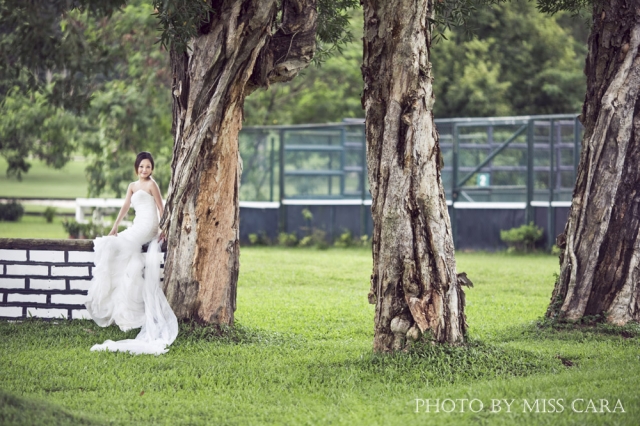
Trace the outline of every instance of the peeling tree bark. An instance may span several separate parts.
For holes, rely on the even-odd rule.
[[[564,233],[558,237],[558,245],[564,249],[561,258],[561,272],[553,293],[547,316],[560,319],[577,320],[586,316],[603,315],[608,322],[619,325],[640,319],[639,293],[640,277],[640,100],[640,6],[636,0],[613,0],[609,2],[595,2],[592,31],[589,40],[589,52],[586,63],[587,92],[581,118],[585,128],[580,161],[570,214]]]
[[[433,99],[429,45],[431,39],[427,19],[434,9],[431,1],[415,0],[364,0],[364,63],[362,69],[365,86],[362,99],[366,114],[367,161],[372,198],[373,232],[373,268],[369,301],[376,304],[374,351],[400,350],[423,333],[430,332],[436,342],[462,343],[465,330],[464,295],[457,278],[451,229],[440,173],[440,150],[432,113]]]
[[[241,128],[244,99],[253,90],[277,82],[290,80],[309,64],[315,51],[316,13],[316,0],[219,0],[212,3],[215,12],[200,30],[200,35],[192,40],[190,52],[170,52],[173,75],[173,120],[174,146],[171,181],[164,215],[160,225],[169,238],[163,288],[172,307],[178,318],[195,320],[204,323],[233,325],[239,264],[239,203],[238,196],[242,163],[238,149],[238,134]],[[273,34],[278,7],[282,7],[281,23]]]

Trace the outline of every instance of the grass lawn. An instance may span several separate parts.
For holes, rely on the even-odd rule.
[[[370,252],[363,249],[331,249],[326,251],[274,248],[242,248],[236,327],[219,338],[210,328],[193,328],[185,323],[169,353],[158,357],[89,352],[91,345],[109,339],[133,337],[137,331],[124,333],[113,327],[102,329],[88,321],[57,322],[29,321],[22,323],[0,322],[0,424],[226,424],[465,425],[470,424],[637,425],[640,421],[639,369],[640,347],[635,328],[624,333],[605,327],[572,331],[537,327],[536,321],[545,311],[552,289],[558,260],[550,256],[519,257],[500,254],[459,254],[459,271],[466,271],[476,286],[466,291],[470,345],[459,347],[423,345],[410,352],[393,355],[374,355],[371,350],[374,307],[367,303],[371,262]],[[452,413],[416,411],[416,400],[476,399],[473,412],[459,401]],[[581,413],[571,409],[572,400],[577,411],[585,411],[591,398],[599,411],[601,399],[607,400],[611,411],[619,398],[625,413]],[[491,412],[492,399],[513,400],[510,411]],[[532,405],[538,399],[538,412],[527,412],[523,400]]]
[[[61,223],[63,218],[59,216],[54,217],[53,223],[47,223],[44,216],[30,216],[24,215],[19,222],[14,222],[0,221],[0,238],[32,238],[55,239],[65,239],[69,237],[64,230]]]
[[[37,160],[30,160],[31,167],[27,173],[22,175],[22,181],[12,178],[8,178],[6,174],[7,166],[6,160],[0,156],[0,197],[30,197],[53,198],[75,198],[87,196],[87,182],[84,173],[86,163],[82,161],[71,161],[59,170],[46,166],[44,162]]]

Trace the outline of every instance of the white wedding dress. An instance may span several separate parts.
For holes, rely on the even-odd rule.
[[[142,327],[136,338],[117,341],[108,340],[101,344],[94,345],[91,350],[125,351],[135,354],[161,354],[166,353],[178,334],[178,325],[176,317],[168,303],[160,285],[160,270],[162,255],[158,241],[158,215],[154,197],[144,190],[138,190],[131,196],[131,204],[135,210],[135,218],[131,227],[115,236],[98,237],[94,241],[95,254],[93,276],[88,293],[88,299],[85,304],[90,315],[99,326],[106,327],[114,323],[124,331]],[[146,256],[141,251],[142,245],[150,241]]]

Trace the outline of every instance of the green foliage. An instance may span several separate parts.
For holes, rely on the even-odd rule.
[[[336,247],[341,247],[345,248],[350,247],[360,246],[363,241],[359,238],[354,236],[350,230],[345,230],[336,240],[333,245]]]
[[[176,0],[153,0],[152,4],[158,21],[161,33],[159,41],[162,46],[168,49],[173,48],[179,51],[187,51],[189,40],[200,35],[210,21],[212,14],[217,12],[208,1]],[[314,59],[315,63],[321,63],[335,52],[340,52],[342,47],[353,40],[353,36],[349,28],[349,11],[359,6],[359,0],[318,0],[316,6],[317,13],[316,52]],[[276,23],[280,21],[284,2],[278,2],[278,11],[276,19]]]
[[[543,229],[538,227],[532,222],[528,225],[523,225],[519,227],[508,230],[500,230],[500,239],[509,246],[510,251],[529,253],[535,249],[535,244],[543,237]]]
[[[67,110],[55,106],[51,103],[49,94],[53,89],[53,83],[43,87],[42,91],[26,92],[17,86],[8,93],[1,105],[0,124],[0,153],[6,160],[8,164],[6,175],[21,179],[23,173],[27,173],[31,165],[27,161],[28,157],[32,156],[44,161],[47,165],[58,169],[63,167],[77,148],[76,140],[78,127],[82,125],[81,121],[72,113]]]
[[[357,0],[317,0],[317,7],[318,14],[317,19],[316,46],[316,52],[313,60],[318,65],[324,62],[336,52],[342,54],[344,46],[352,42],[354,38],[350,25],[350,12],[355,9],[359,11],[360,2]]]
[[[320,229],[313,228],[310,234],[302,238],[299,242],[299,247],[314,247],[323,250],[328,248],[329,244],[327,241],[326,232]]]
[[[58,210],[54,207],[49,206],[44,210],[43,214],[45,218],[47,223],[52,223],[57,211]]]
[[[590,9],[597,0],[537,0],[537,6],[541,12],[545,13],[554,14],[565,11],[575,15],[581,14],[583,12]]]
[[[480,8],[467,17],[467,27],[452,27],[444,33],[448,39],[431,46],[435,96],[434,113],[436,118],[475,116],[498,116],[563,113],[579,111],[584,97],[585,81],[582,71],[586,51],[586,36],[589,26],[579,17],[573,17],[566,13],[550,16],[540,13],[533,3],[519,0]],[[245,125],[267,125],[336,122],[346,118],[365,118],[361,104],[362,78],[360,69],[362,58],[362,12],[357,10],[351,13],[350,28],[355,40],[344,45],[339,55],[333,55],[319,67],[310,67],[290,82],[253,92],[245,102]]]
[[[282,246],[289,247],[293,247],[297,245],[298,243],[298,239],[295,233],[291,233],[281,232],[278,236],[278,244]]]
[[[91,221],[87,223],[80,223],[73,219],[66,219],[62,221],[62,226],[70,238],[77,239],[94,239],[97,237],[108,235],[111,228],[99,223],[95,223]],[[120,225],[118,228],[118,232],[125,230],[127,226]]]
[[[105,46],[98,40],[89,41],[83,37],[84,23],[82,19],[76,19],[77,16],[100,17],[109,16],[125,4],[125,0],[51,0],[44,2],[27,2],[20,0],[1,0],[0,5],[0,31],[3,35],[0,41],[0,95],[5,96],[17,86],[24,92],[36,91],[44,85],[53,84],[54,89],[48,93],[52,105],[75,109],[82,109],[88,101],[93,85],[108,72],[110,65],[108,60],[97,60],[104,52]]]
[[[555,16],[549,16],[537,11],[534,4],[523,0],[509,2],[479,9],[468,18],[468,25],[473,31],[473,39],[459,29],[445,32],[449,41],[438,43],[432,47],[432,60],[435,78],[434,91],[436,98],[434,112],[436,117],[491,116],[568,113],[580,110],[586,88],[582,70],[587,51],[585,41],[575,37],[582,37],[585,23],[578,17],[569,17],[566,13]]]
[[[154,155],[155,165],[153,176],[163,191],[167,189],[170,178],[170,160],[172,155],[170,81],[167,52],[154,44],[156,39],[155,19],[152,15],[153,8],[139,0],[129,3],[122,13],[115,15],[107,21],[90,22],[86,31],[86,38],[97,37],[114,47],[111,56],[116,79],[107,82],[94,93],[87,119],[91,126],[91,132],[86,132],[83,141],[83,151],[89,162],[86,172],[89,183],[89,196],[98,196],[106,192],[118,197],[123,197],[129,183],[136,178],[133,169],[135,157],[139,151],[149,151]]]
[[[304,208],[301,213],[305,221],[310,222],[313,220],[313,215],[311,211],[308,208]]]
[[[63,228],[70,238],[76,239],[81,237],[80,236],[83,228],[83,224],[78,223],[76,220],[73,219],[69,220],[63,220],[62,223]]]
[[[292,81],[271,86],[268,90],[256,90],[245,100],[245,125],[267,125],[338,122],[345,118],[364,118],[360,97],[362,89],[362,75],[360,69],[362,62],[362,44],[360,40],[362,36],[363,19],[361,10],[355,10],[350,13],[350,23],[349,32],[353,35],[354,41],[342,44],[339,53],[324,59],[321,67],[316,66],[305,69]]]
[[[26,60],[16,77],[8,81],[0,119],[0,153],[9,163],[8,174],[20,178],[29,168],[28,157],[41,159],[51,166],[60,168],[68,161],[73,153],[82,152],[90,161],[86,171],[89,182],[89,196],[105,194],[122,196],[127,186],[134,178],[133,161],[137,153],[142,150],[153,152],[156,162],[154,177],[162,189],[166,189],[170,178],[171,136],[170,78],[167,52],[156,45],[156,19],[152,16],[153,8],[141,0],[132,0],[121,13],[114,13],[108,20],[101,15],[106,9],[75,9],[53,17],[47,30],[59,35],[64,52],[63,59],[52,58],[50,62],[47,52],[33,51],[29,57],[15,59]],[[82,86],[65,84],[70,70],[87,80]],[[47,72],[36,73],[35,84],[31,77],[35,72],[28,67],[50,63],[51,67]],[[71,93],[75,95],[74,99],[64,98]],[[11,19],[29,19],[21,15]]]
[[[210,21],[210,14],[215,12],[211,7],[208,1],[178,0],[153,0],[152,5],[162,31],[159,40],[162,46],[168,50],[172,47],[180,51],[186,51],[189,41],[193,38],[199,35],[201,27]]]
[[[248,238],[251,245],[262,246],[267,246],[271,245],[271,241],[270,239],[264,231],[262,231],[258,233],[252,233],[248,235]]]
[[[0,221],[16,222],[20,220],[24,214],[24,209],[22,205],[14,200],[9,201],[11,202],[5,203],[0,203]]]

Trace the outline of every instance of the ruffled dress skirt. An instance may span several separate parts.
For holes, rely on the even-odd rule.
[[[135,339],[129,339],[115,342],[108,340],[102,344],[93,346],[91,350],[125,351],[137,354],[160,354],[168,351],[167,347],[175,340],[178,332],[177,320],[162,291],[160,283],[160,271],[162,255],[158,241],[158,217],[154,197],[145,191],[139,190],[133,194],[131,201],[136,213],[131,227],[115,236],[98,237],[94,241],[95,265],[86,303],[87,309],[93,320],[102,328],[115,324],[125,331],[141,327],[141,331]],[[142,253],[142,245],[149,243],[148,253]]]

